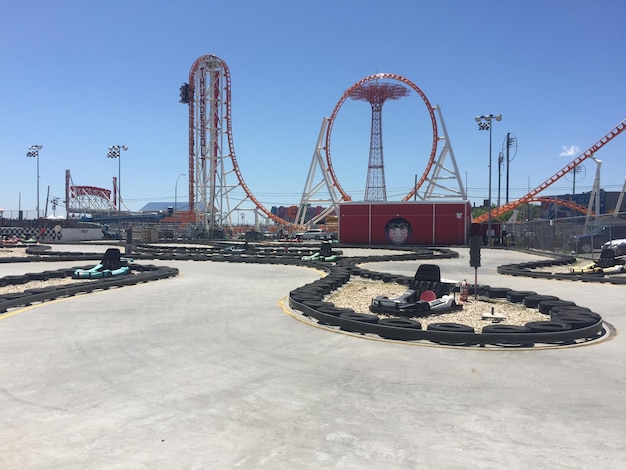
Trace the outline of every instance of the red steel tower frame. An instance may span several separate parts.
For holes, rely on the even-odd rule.
[[[352,95],[355,90],[370,82],[376,82],[380,80],[394,80],[403,83],[413,90],[418,94],[425,104],[431,120],[432,130],[432,143],[431,152],[427,162],[426,167],[422,175],[413,188],[402,200],[407,201],[411,199],[427,179],[435,160],[436,156],[438,141],[438,136],[437,123],[433,107],[426,96],[419,87],[412,82],[401,75],[385,73],[378,73],[364,78],[359,81],[346,90],[335,107],[331,115],[326,132],[326,146],[325,144],[327,169],[335,188],[341,196],[343,201],[347,202],[352,200],[350,196],[343,190],[335,174],[331,158],[331,141],[332,131],[335,119],[345,100]]]
[[[384,167],[382,132],[382,108],[385,101],[398,99],[409,94],[409,90],[402,85],[390,83],[380,83],[378,81],[364,83],[350,92],[350,98],[356,100],[362,100],[370,103],[372,111],[370,144],[367,176],[364,201],[387,201]]]

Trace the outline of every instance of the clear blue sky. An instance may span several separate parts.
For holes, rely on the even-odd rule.
[[[0,209],[15,210],[36,208],[36,161],[26,157],[27,146],[40,143],[40,186],[42,211],[48,186],[51,195],[63,199],[65,170],[70,169],[75,184],[111,188],[118,161],[105,158],[110,144],[125,144],[130,149],[122,155],[122,192],[126,205],[134,211],[151,201],[173,201],[177,176],[188,171],[188,110],[179,101],[179,87],[186,81],[193,61],[204,54],[214,54],[229,64],[232,80],[232,113],[235,151],[246,184],[266,207],[299,203],[323,117],[329,116],[344,91],[364,77],[379,72],[399,74],[414,82],[433,104],[441,107],[456,158],[471,201],[479,204],[488,195],[488,133],[478,131],[474,116],[492,113],[504,116],[493,128],[493,198],[497,197],[497,157],[507,131],[518,137],[517,154],[510,167],[510,199],[518,198],[547,179],[626,118],[626,2],[599,0],[502,1],[340,0],[299,1],[99,0],[0,0]],[[401,131],[406,123],[428,130],[422,103],[416,94],[384,105],[383,119],[388,198],[400,200],[425,168],[428,145],[417,141],[411,130]],[[353,101],[344,103],[333,137],[332,157],[341,185],[356,200],[363,197],[367,170],[370,109],[367,103]],[[626,131],[596,154],[602,163],[601,185],[605,190],[620,191],[626,176]],[[586,160],[586,177],[578,176],[575,192],[588,191],[594,182],[595,164]],[[563,179],[543,194],[570,193],[572,182]],[[178,183],[178,201],[186,200],[187,184],[183,176]]]

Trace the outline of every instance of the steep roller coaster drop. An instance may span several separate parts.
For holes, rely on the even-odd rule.
[[[400,75],[381,73],[369,76],[356,83],[344,93],[334,109],[330,119],[324,119],[303,197],[296,219],[296,223],[282,219],[263,206],[252,193],[244,181],[235,153],[232,132],[231,101],[231,79],[227,64],[216,55],[203,55],[194,62],[189,73],[189,82],[181,86],[181,102],[189,105],[189,211],[196,214],[196,223],[200,223],[210,234],[232,225],[232,214],[241,208],[247,199],[270,220],[286,226],[311,224],[319,221],[319,215],[313,220],[305,221],[302,208],[313,196],[313,190],[325,185],[331,197],[330,205],[322,215],[327,215],[337,208],[339,203],[351,201],[351,197],[342,188],[334,171],[331,158],[330,143],[334,121],[343,103],[355,89],[367,82],[384,79],[396,80],[413,89],[425,104],[430,117],[433,132],[431,152],[425,170],[410,192],[402,200],[407,201],[418,194],[420,187],[428,181],[429,187],[420,198],[425,200],[433,197],[433,188],[439,186],[439,175],[442,170],[448,171],[459,185],[460,191],[451,191],[461,199],[466,199],[466,194],[461,181],[440,109],[431,105],[424,93],[414,84]],[[622,132],[626,126],[626,118],[595,144],[545,182],[521,198],[493,210],[491,216],[496,217],[522,204],[535,200],[538,194],[588,158]],[[240,187],[246,195],[231,205],[232,191]],[[316,184],[313,180],[316,164],[320,166],[324,178],[322,182]],[[447,170],[442,163],[448,153],[451,157],[455,169]],[[445,141],[444,148],[436,162],[437,146],[439,140]],[[437,110],[444,136],[439,136],[435,110]],[[486,215],[477,218],[473,222],[484,222]],[[236,183],[228,182],[234,173]]]

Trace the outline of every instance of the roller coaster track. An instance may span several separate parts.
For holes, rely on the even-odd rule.
[[[351,196],[346,193],[340,184],[334,170],[331,155],[331,139],[334,123],[338,113],[346,99],[351,96],[354,91],[363,85],[369,82],[388,79],[398,81],[406,85],[415,91],[423,101],[425,105],[431,121],[432,133],[432,139],[431,152],[424,172],[419,180],[408,194],[404,197],[403,201],[407,201],[412,198],[426,180],[434,163],[436,155],[438,140],[437,122],[434,112],[434,108],[430,103],[428,99],[421,89],[411,81],[400,75],[387,73],[378,73],[361,79],[344,92],[334,109],[330,117],[326,133],[326,158],[328,170],[330,176],[336,189],[342,197],[343,201],[348,202],[352,200]]]
[[[202,90],[189,103],[189,191],[190,211],[199,209],[195,206],[195,188],[197,173],[200,169],[196,167],[196,125],[199,124],[201,144],[197,146],[206,152],[206,129],[209,128],[209,134],[218,132],[214,131],[219,127],[219,120],[223,118],[226,125],[225,133],[228,146],[228,155],[223,155],[224,159],[229,157],[232,164],[232,170],[235,174],[239,185],[249,200],[270,219],[280,224],[291,225],[291,223],[271,213],[253,194],[245,182],[237,161],[234,146],[232,131],[231,104],[231,81],[229,69],[225,61],[214,55],[204,55],[197,59],[192,66],[189,75],[189,82],[193,96],[196,83],[196,75],[200,69],[208,69],[213,76],[215,81],[213,96],[206,100],[218,101],[220,91],[220,78],[223,79],[224,98],[222,103],[223,109],[223,115],[216,109],[217,105],[206,102],[204,98],[198,97]],[[217,138],[208,137],[215,142],[207,148],[214,162],[210,177],[210,185],[222,184],[224,174],[217,178],[215,173],[219,172],[219,163],[215,162],[220,156],[222,150]],[[211,210],[216,211],[216,202],[212,201],[206,206]],[[200,111],[199,119],[200,123],[196,123],[196,103],[199,107]],[[231,188],[225,187],[220,189],[227,198]],[[210,120],[206,118],[205,108],[209,108]],[[213,213],[210,221],[218,220]],[[203,84],[203,77],[198,77],[199,83]],[[215,192],[214,187],[211,192]]]
[[[596,152],[618,135],[626,129],[626,118],[619,123],[619,124],[583,153],[577,157],[547,180],[524,196],[517,200],[503,205],[492,210],[491,217],[498,217],[505,213],[514,209],[520,205],[531,202],[536,195],[557,181],[567,173],[579,165],[588,158],[593,156]],[[489,216],[488,212],[479,216],[472,221],[475,223],[481,223],[486,221]]]
[[[555,197],[542,196],[538,196],[532,198],[529,202],[541,202],[554,203],[571,209],[585,214],[587,213],[587,208],[579,204],[570,201]],[[594,215],[594,212],[592,210],[591,215]]]

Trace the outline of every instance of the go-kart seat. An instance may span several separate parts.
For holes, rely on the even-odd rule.
[[[417,291],[419,295],[428,289],[436,293],[437,298],[444,294],[443,291],[443,286],[441,283],[441,277],[439,265],[429,264],[423,264],[419,266],[413,279],[412,288]]]
[[[121,268],[120,250],[116,248],[110,248],[106,250],[101,262],[103,269],[108,270],[115,270]]]
[[[615,259],[615,250],[611,248],[606,248],[601,251],[600,257],[593,267],[600,268],[609,268],[622,263]]]
[[[319,252],[320,256],[324,257],[328,257],[333,255],[332,250],[332,246],[331,242],[325,241],[321,242],[321,247]]]

